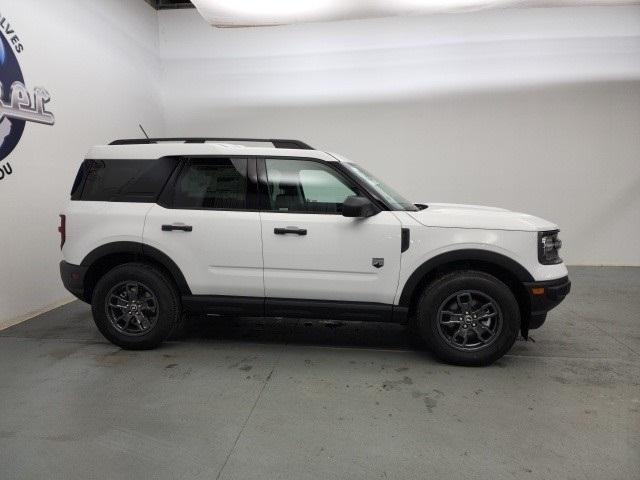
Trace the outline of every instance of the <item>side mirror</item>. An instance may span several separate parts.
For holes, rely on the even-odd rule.
[[[372,203],[368,198],[357,196],[351,196],[346,198],[342,205],[342,215],[345,217],[357,217],[359,218],[370,217],[380,212],[379,208]]]

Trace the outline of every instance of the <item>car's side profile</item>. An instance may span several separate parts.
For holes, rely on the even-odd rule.
[[[558,254],[558,227],[541,219],[496,208],[461,205],[409,202],[358,166],[337,155],[317,151],[296,140],[264,140],[274,147],[246,147],[237,144],[258,141],[250,139],[154,139],[118,141],[91,149],[77,174],[67,209],[61,216],[62,251],[61,273],[66,289],[91,305],[98,329],[112,342],[124,348],[153,348],[163,341],[185,314],[314,318],[408,323],[440,359],[459,364],[490,364],[509,350],[519,332],[526,336],[529,329],[541,327],[548,311],[560,302],[570,289],[567,271]]]

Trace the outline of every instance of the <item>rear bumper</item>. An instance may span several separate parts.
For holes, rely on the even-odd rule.
[[[569,293],[571,289],[571,283],[568,276],[558,279],[549,281],[533,282],[524,284],[528,294],[530,303],[530,315],[528,329],[534,329],[538,328],[546,321],[547,312],[556,307]]]
[[[84,280],[88,267],[71,264],[62,260],[60,263],[60,271],[62,282],[65,288],[79,299],[86,301],[84,297]]]

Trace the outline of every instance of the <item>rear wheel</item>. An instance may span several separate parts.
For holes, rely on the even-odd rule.
[[[139,263],[129,263],[113,268],[98,281],[92,297],[92,310],[95,323],[103,335],[111,342],[125,349],[149,349],[157,346],[168,337],[180,318],[180,302],[178,294],[171,281],[161,272],[150,265]]]
[[[435,355],[449,363],[464,365],[488,365],[504,355],[512,346],[516,339],[520,324],[520,313],[518,304],[511,290],[497,278],[482,272],[472,271],[461,271],[448,274],[430,284],[423,293],[417,305],[417,325],[424,340]]]

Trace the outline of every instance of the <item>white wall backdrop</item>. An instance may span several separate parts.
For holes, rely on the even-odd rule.
[[[488,204],[533,213],[561,224],[565,246],[563,257],[572,264],[640,265],[640,7],[583,7],[494,11],[413,18],[398,18],[252,29],[213,29],[193,11],[173,11],[160,13],[160,52],[164,74],[162,83],[167,133],[182,135],[299,137],[317,148],[337,151],[366,166],[414,200]]]
[[[21,142],[3,163],[10,162],[14,173],[0,182],[0,327],[32,312],[70,298],[59,280],[58,263],[60,259],[59,238],[57,231],[58,215],[68,199],[71,183],[89,145],[106,142],[113,138],[138,135],[138,121],[155,130],[162,129],[162,115],[157,86],[160,67],[157,57],[157,18],[154,10],[142,1],[118,0],[72,0],[49,2],[40,0],[0,1],[0,12],[19,36],[25,49],[18,57],[28,88],[44,86],[52,96],[49,107],[56,117],[55,125],[50,127],[27,123]]]
[[[568,264],[640,264],[640,7],[623,7],[514,10],[401,19],[397,18],[255,29],[213,29],[192,10],[156,12],[141,0],[25,0],[0,2],[0,13],[9,19],[26,48],[19,58],[28,87],[45,86],[52,95],[50,107],[57,119],[54,128],[28,124],[19,147],[8,157],[15,173],[0,183],[0,252],[0,327],[68,298],[59,281],[57,217],[67,199],[73,176],[88,147],[119,137],[137,136],[140,121],[152,135],[216,135],[300,137],[318,148],[341,152],[378,173],[414,200],[494,204],[536,214],[561,224]]]

